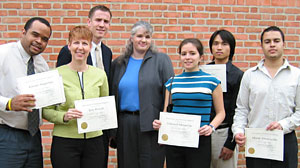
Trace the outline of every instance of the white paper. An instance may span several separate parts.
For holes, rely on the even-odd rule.
[[[223,92],[227,92],[227,88],[226,73],[226,64],[213,64],[211,65],[202,65],[199,67],[201,70],[214,76],[218,78],[217,79],[221,81],[221,85],[222,89]]]
[[[116,111],[115,100],[114,96],[105,96],[107,97],[103,97],[88,99],[78,100],[74,102],[75,106],[75,108],[83,113],[83,117],[77,119],[78,131],[78,133],[83,133],[102,130],[116,128],[118,127],[117,122],[117,116]]]
[[[283,150],[284,144],[283,146],[284,140],[284,135],[282,130],[276,130],[268,131],[262,128],[246,128],[245,131],[246,141],[245,152],[245,156],[248,157],[260,158],[267,159],[283,161]]]
[[[158,143],[162,144],[178,146],[189,147],[198,148],[199,139],[199,135],[198,130],[200,127],[201,120],[201,116],[199,115],[193,115],[174,113],[164,112],[160,112],[160,116],[161,126],[159,130],[158,141]]]
[[[35,102],[36,106],[34,108],[36,109],[56,104],[63,103],[65,102],[65,97],[62,79],[57,70],[51,70],[53,71],[48,71],[18,78],[17,79],[17,87],[19,91],[20,94],[32,94],[34,95],[36,100]]]

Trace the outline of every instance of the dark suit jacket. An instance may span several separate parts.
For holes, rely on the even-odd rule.
[[[108,78],[109,78],[109,74],[111,65],[112,57],[112,51],[107,46],[102,43],[101,42],[102,57],[103,57],[102,59],[104,67],[104,69]],[[72,59],[72,57],[67,45],[63,47],[59,53],[57,60],[57,62],[56,67],[57,67],[70,63]],[[92,65],[92,62],[91,55],[90,53],[87,59],[87,64]]]

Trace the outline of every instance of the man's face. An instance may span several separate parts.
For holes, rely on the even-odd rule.
[[[24,29],[22,35],[21,39],[21,43],[25,51],[31,56],[37,55],[43,52],[45,49],[47,45],[51,34],[50,32],[50,28],[46,25],[37,20],[35,20],[27,31],[25,30]]]
[[[277,59],[278,59],[282,57],[284,48],[284,43],[281,35],[279,31],[268,31],[270,32],[265,32],[263,38],[262,45],[262,49],[264,53],[266,59],[272,59],[270,60]]]
[[[223,41],[220,35],[217,35],[214,40],[212,46],[212,53],[214,57],[215,60],[219,62],[226,63],[228,62],[230,53],[230,47],[229,43]]]
[[[100,42],[101,40],[106,34],[109,29],[110,25],[110,18],[111,20],[110,14],[109,12],[105,12],[100,10],[96,10],[98,11],[95,11],[92,17],[88,19],[88,25],[93,34],[93,41],[95,41],[95,40]]]

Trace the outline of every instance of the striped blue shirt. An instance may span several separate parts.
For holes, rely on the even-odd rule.
[[[182,74],[175,76],[173,82],[171,77],[165,84],[166,88],[170,91],[170,84],[172,81],[172,88],[171,92],[172,96],[172,102],[174,105],[173,112],[178,113],[201,115],[201,126],[206,125],[210,123],[210,115],[212,103],[212,94],[214,90],[220,82],[217,78],[211,75],[200,70],[201,71],[189,72],[183,72]]]

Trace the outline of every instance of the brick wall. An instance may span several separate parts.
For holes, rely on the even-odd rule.
[[[24,24],[30,17],[39,16],[47,18],[50,22],[53,29],[53,33],[48,46],[43,55],[52,69],[55,65],[58,53],[63,45],[67,44],[68,31],[73,27],[77,25],[86,25],[88,12],[91,7],[98,4],[105,4],[111,9],[113,16],[110,31],[103,42],[109,46],[112,50],[115,59],[122,52],[128,38],[131,27],[137,20],[144,20],[150,22],[154,27],[155,33],[153,38],[156,44],[161,51],[166,53],[171,57],[176,73],[181,72],[177,47],[180,41],[185,38],[194,37],[201,39],[206,48],[205,51],[204,63],[209,62],[211,57],[208,46],[208,40],[211,34],[216,30],[220,28],[224,28],[232,32],[235,36],[237,40],[237,45],[235,57],[233,59],[236,65],[245,70],[255,65],[262,57],[259,40],[261,31],[268,26],[275,25],[282,28],[286,36],[286,42],[285,57],[294,65],[299,67],[300,55],[299,57],[300,45],[299,39],[300,35],[300,0],[101,0],[62,0],[58,1],[50,0],[31,0],[14,0],[0,0],[0,44],[18,40]],[[44,167],[48,168],[51,167],[50,158],[51,132],[53,125],[49,123],[45,122],[42,128],[44,152]],[[116,150],[110,150],[110,168],[116,167]],[[245,168],[245,163],[243,152],[240,152],[239,158],[239,168]],[[297,131],[298,137],[300,137],[300,132]]]

